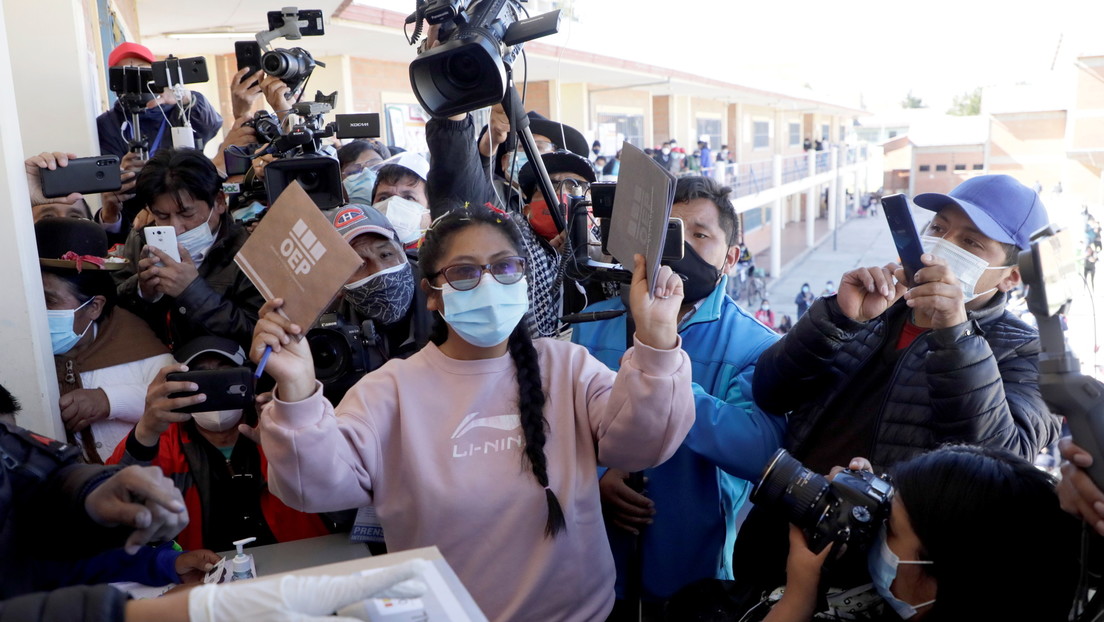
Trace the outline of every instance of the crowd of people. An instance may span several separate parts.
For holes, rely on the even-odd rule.
[[[672,211],[685,225],[684,255],[647,275],[643,256],[624,258],[632,280],[610,289],[565,278],[571,239],[554,224],[558,201],[545,195],[501,105],[479,129],[468,112],[427,122],[427,155],[363,139],[331,146],[342,176],[343,204],[326,212],[335,229],[363,261],[327,310],[358,330],[365,365],[335,381],[318,377],[309,326],[295,325],[247,279],[233,259],[268,209],[264,194],[233,193],[229,183],[261,178],[272,157],[258,155],[244,175],[227,175],[225,149],[257,144],[256,129],[245,123],[262,96],[279,118],[287,115],[286,84],[242,70],[231,83],[236,121],[212,160],[197,149],[173,147],[164,130],[190,114],[197,147],[212,139],[221,120],[198,93],[181,100],[151,93],[139,133],[151,139],[147,160],[130,151],[136,133],[114,109],[100,117],[101,149],[123,158],[123,185],[92,215],[82,196],[44,198],[38,172],[66,166],[74,154],[42,153],[25,161],[67,444],[3,424],[0,520],[1,619],[211,619],[233,619],[231,601],[267,612],[327,615],[355,599],[407,593],[419,567],[410,564],[383,576],[332,579],[343,587],[312,601],[310,582],[254,582],[128,602],[112,588],[80,586],[126,579],[156,585],[194,581],[236,540],[256,536],[256,546],[349,531],[365,507],[373,507],[387,552],[436,545],[489,620],[654,620],[769,619],[947,620],[1064,619],[1075,599],[1081,561],[1076,516],[1104,536],[1104,496],[1087,475],[1090,453],[1065,442],[1068,464],[1060,484],[1031,465],[1040,450],[1059,441],[1061,422],[1040,395],[1038,333],[1006,310],[1009,293],[1023,281],[1014,258],[1049,218],[1036,192],[1002,174],[974,177],[950,192],[914,197],[929,212],[922,269],[909,276],[894,262],[851,269],[816,295],[807,282],[796,296],[797,319],[778,318],[765,298],[753,314],[733,302],[728,274],[747,269],[732,193],[708,172],[729,157],[703,141],[688,155],[672,140],[649,155],[679,176]],[[895,494],[874,540],[813,552],[784,509],[749,502],[762,473],[780,447],[818,474],[846,468],[891,473]],[[556,194],[587,194],[591,183],[617,175],[619,159],[571,127],[529,111],[528,124]],[[251,375],[265,357],[256,403],[205,412],[199,386],[172,373],[243,368]],[[560,317],[583,289],[596,319],[566,331]],[[174,228],[180,258],[147,244],[142,232],[153,225]],[[144,47],[126,43],[110,56],[112,65],[155,60]],[[3,413],[18,413],[17,397],[0,390]],[[80,546],[56,546],[60,532]]]

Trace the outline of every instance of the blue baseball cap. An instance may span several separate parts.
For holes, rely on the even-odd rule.
[[[983,175],[966,180],[948,194],[926,193],[915,196],[913,202],[920,207],[936,212],[949,205],[956,205],[962,208],[981,232],[996,241],[1015,245],[1023,251],[1029,248],[1031,235],[1049,224],[1049,218],[1044,205],[1036,192],[1008,175]]]

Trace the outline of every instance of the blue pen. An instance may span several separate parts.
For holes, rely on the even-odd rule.
[[[256,370],[254,375],[255,379],[259,379],[263,373],[266,364],[269,357],[272,352],[272,346],[266,346],[263,354],[259,362]]]

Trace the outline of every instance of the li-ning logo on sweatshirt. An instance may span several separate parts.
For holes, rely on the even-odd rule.
[[[292,228],[291,235],[280,243],[280,251],[295,274],[307,274],[326,252],[327,250],[301,218]]]
[[[519,429],[521,425],[519,414],[514,414],[480,417],[480,413],[474,412],[464,417],[451,436],[454,442],[452,452],[452,458],[464,458],[479,455],[487,455],[521,447],[523,442],[523,434],[511,434],[503,435],[496,439],[479,442],[465,442],[457,439],[476,429],[487,428],[507,432]]]

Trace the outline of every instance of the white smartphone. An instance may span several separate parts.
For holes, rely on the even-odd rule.
[[[174,227],[170,226],[147,226],[144,230],[145,238],[147,245],[159,249],[177,262],[181,261],[178,249],[177,239]]]

